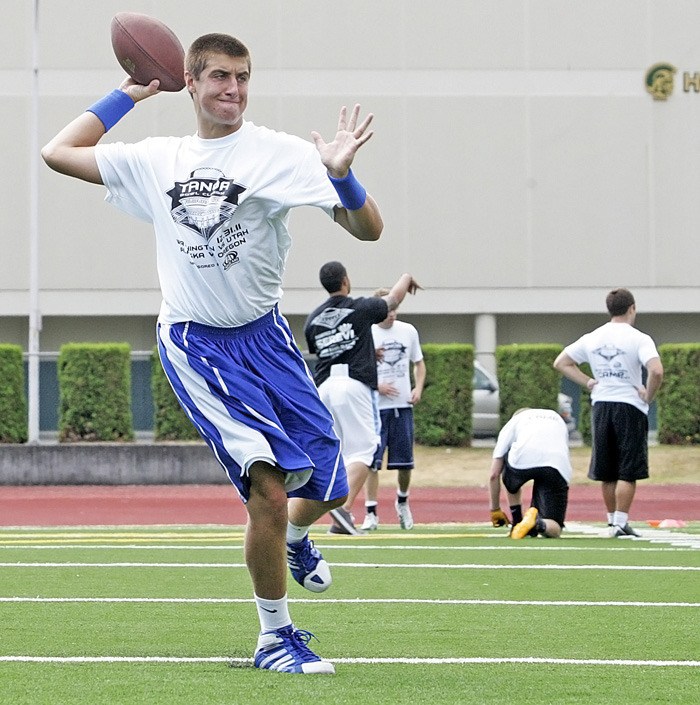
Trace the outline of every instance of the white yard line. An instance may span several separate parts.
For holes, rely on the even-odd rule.
[[[343,658],[331,659],[334,663],[345,664],[370,664],[447,665],[514,664],[583,665],[614,666],[682,667],[700,668],[700,661],[686,660],[644,660],[622,659],[578,659],[533,657],[511,658],[484,658],[480,657],[462,658],[390,658]],[[74,657],[14,655],[0,656],[0,662],[78,664],[105,663],[132,663],[136,664],[149,663],[191,664],[208,663],[237,664],[252,666],[252,659],[246,658],[211,657],[124,656],[88,656]]]
[[[591,570],[614,571],[670,571],[691,572],[700,571],[700,566],[648,566],[626,565],[580,564],[571,565],[559,564],[520,565],[516,564],[481,564],[473,563],[455,564],[433,563],[408,564],[394,563],[375,563],[333,562],[332,567],[370,568],[429,569],[464,570],[469,569],[494,570]],[[209,563],[131,562],[0,562],[0,568],[163,568],[196,569],[246,568],[245,563]]]
[[[690,545],[683,545],[679,547],[627,545],[607,546],[601,547],[593,546],[545,545],[524,545],[512,543],[500,546],[437,546],[364,544],[360,542],[341,545],[337,544],[321,544],[315,540],[314,546],[321,550],[345,550],[372,551],[377,550],[418,551],[497,552],[501,551],[574,552],[642,552],[646,553],[661,552],[689,552],[695,549]],[[183,551],[233,551],[242,550],[242,545],[171,545],[115,544],[62,544],[58,545],[5,543],[0,538],[0,550],[10,549],[17,550],[110,550],[158,551],[162,550]]]
[[[689,608],[700,608],[700,602],[652,602],[630,601],[591,601],[557,600],[452,599],[373,598],[332,599],[334,598],[290,598],[288,603],[321,605],[392,604],[468,605],[538,606],[591,607],[649,607],[664,608],[668,607]],[[195,604],[254,604],[254,598],[196,598],[136,597],[15,597],[0,597],[0,603],[152,603]]]

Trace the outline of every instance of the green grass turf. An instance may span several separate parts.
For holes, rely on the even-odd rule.
[[[335,677],[299,676],[261,672],[249,666],[258,628],[247,569],[211,564],[242,564],[242,535],[239,529],[215,527],[170,529],[0,530],[0,598],[120,598],[227,599],[235,602],[92,602],[0,601],[0,678],[3,703],[167,704],[242,703],[495,703],[689,703],[700,687],[698,606],[496,604],[492,601],[700,602],[700,549],[645,541],[617,541],[573,535],[557,541],[504,539],[502,530],[471,526],[421,527],[411,533],[384,527],[374,535],[340,540],[319,532],[313,537],[333,566],[334,586],[326,593],[316,596],[289,582],[290,609],[297,625],[318,634],[315,650],[338,663]],[[520,657],[656,661],[696,661],[694,666],[536,663],[351,663],[349,659],[499,659]],[[211,663],[17,663],[1,659],[10,656],[97,657],[179,657],[219,659]],[[178,566],[97,566],[113,562],[174,564]],[[17,565],[19,563],[92,563],[51,567]],[[440,600],[482,600],[479,604],[443,604]],[[681,532],[698,534],[696,524]]]

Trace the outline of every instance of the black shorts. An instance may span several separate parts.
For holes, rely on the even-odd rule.
[[[380,411],[381,425],[380,441],[375,454],[372,467],[381,470],[385,450],[388,450],[387,469],[394,469],[411,470],[414,466],[413,450],[414,440],[414,420],[412,407],[391,409],[384,409]]]
[[[648,464],[648,416],[632,405],[622,402],[596,402],[592,408],[592,453],[588,478],[596,481],[609,482],[620,480],[631,482],[649,477]]]
[[[538,513],[542,518],[554,520],[563,528],[568,501],[568,484],[559,471],[552,467],[539,467],[522,469],[510,467],[506,457],[502,478],[503,484],[509,493],[514,494],[528,481],[534,481],[532,495],[531,506],[538,508]]]

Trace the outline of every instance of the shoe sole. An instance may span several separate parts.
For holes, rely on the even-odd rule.
[[[305,577],[302,586],[306,589],[314,593],[320,593],[325,591],[332,585],[332,578],[328,564],[325,559],[321,559],[314,570]],[[312,580],[313,576],[317,576],[324,582],[317,583]]]
[[[630,527],[628,531],[625,527],[609,525],[609,538],[642,538],[641,534],[640,534]]]
[[[523,539],[536,525],[538,515],[536,509],[533,513],[529,508],[523,519],[520,523],[513,527],[510,536],[511,539],[518,540]]]
[[[306,674],[315,674],[334,675],[336,671],[334,665],[330,662],[321,660],[319,661],[314,661],[301,664],[301,672],[291,672],[275,668],[273,663],[270,668],[263,665],[254,666],[260,670],[267,670],[277,672],[297,674],[297,673]]]
[[[342,513],[335,509],[330,511],[330,514],[337,527],[343,531],[332,531],[329,533],[345,533],[351,535],[359,535],[359,532],[352,522],[347,519]]]

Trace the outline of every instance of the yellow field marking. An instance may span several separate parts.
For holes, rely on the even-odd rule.
[[[77,532],[69,534],[52,534],[48,535],[22,534],[11,536],[0,536],[0,545],[25,545],[38,543],[50,545],[55,545],[67,543],[88,544],[100,543],[106,541],[114,543],[155,543],[163,541],[175,541],[185,543],[205,543],[212,540],[238,542],[243,541],[244,533],[230,533],[204,534],[200,533],[180,534],[108,533],[83,533]]]
[[[402,539],[408,542],[419,541],[425,539],[442,539],[465,538],[508,538],[491,534],[481,533],[440,533],[436,534],[420,533],[415,533],[407,536],[406,532],[396,533],[385,533],[379,534],[372,532],[371,534],[359,535],[352,535],[324,534],[323,539],[324,543],[327,541],[332,542],[336,541],[345,542],[350,542],[357,541],[359,546],[363,540],[379,541],[389,539],[393,540]],[[318,543],[319,539],[314,536],[314,540]]]

